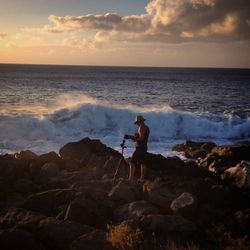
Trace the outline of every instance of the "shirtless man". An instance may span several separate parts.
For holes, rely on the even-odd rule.
[[[141,166],[141,172],[140,181],[144,181],[145,176],[146,172],[146,167],[145,162],[147,151],[147,145],[148,137],[150,132],[148,126],[146,126],[144,122],[146,120],[141,116],[136,116],[134,123],[138,126],[138,130],[137,133],[133,139],[135,143],[135,150],[132,156],[131,162],[130,163],[130,167],[129,176],[128,180],[133,180],[134,178],[135,171],[135,167],[137,164]]]

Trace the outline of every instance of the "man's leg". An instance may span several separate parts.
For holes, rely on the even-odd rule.
[[[130,162],[130,168],[128,180],[133,180],[134,179],[135,169],[135,163],[131,162]]]
[[[145,164],[141,164],[141,173],[140,180],[143,181],[144,181],[146,173],[146,165]]]

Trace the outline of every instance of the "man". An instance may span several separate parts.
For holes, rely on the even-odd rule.
[[[141,116],[139,115],[135,117],[135,119],[134,123],[138,126],[138,130],[137,133],[133,139],[135,143],[135,150],[132,156],[132,158],[130,164],[129,180],[133,180],[134,179],[135,171],[135,166],[140,164],[141,168],[141,172],[140,181],[144,181],[146,172],[146,167],[145,163],[147,151],[147,145],[148,137],[150,132],[148,126],[146,126],[144,122],[146,120]]]

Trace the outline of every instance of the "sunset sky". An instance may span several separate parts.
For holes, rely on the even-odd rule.
[[[0,0],[0,63],[32,63],[41,64],[94,65],[137,66],[153,66],[212,67],[235,67],[250,68],[250,0],[153,0],[149,1],[143,0],[7,0]]]

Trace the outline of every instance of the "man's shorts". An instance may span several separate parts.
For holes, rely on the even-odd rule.
[[[132,163],[140,165],[138,164],[144,164],[146,159],[147,151],[143,149],[137,148],[136,149],[133,154],[131,160]]]

